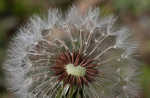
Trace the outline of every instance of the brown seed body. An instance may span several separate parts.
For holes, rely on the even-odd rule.
[[[55,76],[58,76],[58,80],[64,82],[64,85],[69,84],[72,86],[79,86],[79,87],[84,85],[88,85],[88,83],[94,81],[94,79],[98,73],[98,71],[95,67],[98,65],[92,63],[95,61],[91,59],[83,56],[77,51],[78,52],[69,53],[71,52],[66,52],[61,54],[56,58],[56,62],[54,66],[51,67],[51,68],[54,72]],[[74,66],[75,67],[80,66],[86,69],[85,74],[84,76],[76,76],[72,74],[69,74],[66,70],[66,65],[69,64],[73,64]]]

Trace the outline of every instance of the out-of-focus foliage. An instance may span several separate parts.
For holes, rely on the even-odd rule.
[[[49,0],[50,3],[56,5],[60,5],[70,3],[74,0]]]
[[[2,0],[0,2],[0,12],[3,12],[5,10],[6,4],[5,6],[5,2],[6,1]]]
[[[149,87],[150,83],[150,68],[146,67],[142,70],[144,70],[144,75],[142,77],[142,82],[144,89],[145,87],[145,92],[144,90],[145,94],[144,93],[145,97],[145,98],[149,98],[150,96],[149,95],[150,89],[150,85]]]
[[[125,12],[129,12],[129,11],[133,13],[134,14],[138,14],[143,13],[149,10],[150,8],[150,0],[113,0],[113,4],[114,8],[116,8],[119,12],[124,13]]]

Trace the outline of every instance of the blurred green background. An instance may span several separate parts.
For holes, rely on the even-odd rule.
[[[10,40],[20,26],[24,25],[27,22],[28,18],[34,14],[38,14],[46,12],[48,8],[58,8],[62,10],[65,13],[70,6],[75,3],[77,5],[85,10],[90,6],[97,6],[102,9],[101,10],[101,14],[103,15],[112,14],[112,13],[117,16],[118,16],[119,20],[120,23],[129,25],[133,30],[134,32],[135,38],[139,40],[140,46],[139,52],[141,55],[141,60],[144,64],[143,63],[144,66],[142,70],[144,74],[141,78],[142,79],[141,83],[144,89],[141,95],[142,97],[140,98],[150,98],[150,59],[149,61],[150,55],[150,27],[149,29],[150,23],[150,0],[0,0],[0,98],[12,98],[12,96],[6,89],[4,85],[5,81],[4,82],[5,76],[2,69],[2,64],[4,60],[6,52],[7,47]]]

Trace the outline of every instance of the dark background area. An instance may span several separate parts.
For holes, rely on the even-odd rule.
[[[8,45],[16,31],[23,25],[27,22],[28,18],[34,14],[39,14],[46,13],[49,8],[58,8],[63,11],[64,14],[72,4],[75,4],[82,10],[80,11],[84,13],[89,7],[94,6],[101,8],[101,15],[106,15],[113,14],[117,16],[118,16],[119,23],[127,25],[133,30],[135,38],[140,41],[139,42],[140,46],[138,51],[141,55],[141,62],[143,62],[143,67],[141,70],[144,74],[141,78],[141,83],[144,89],[143,88],[143,93],[141,94],[142,98],[150,98],[150,46],[150,0],[0,0],[0,98],[12,98],[12,95],[6,90],[5,85],[5,77],[4,73],[2,69],[3,64],[2,64],[5,58],[6,52]]]

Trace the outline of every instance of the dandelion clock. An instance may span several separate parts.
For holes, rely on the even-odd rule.
[[[139,98],[138,96],[140,91],[139,78],[139,62],[136,58],[137,46],[137,41],[133,39],[132,35],[128,29],[124,27],[119,27],[114,24],[115,20],[112,16],[99,17],[99,9],[91,9],[84,15],[80,15],[77,8],[73,6],[68,13],[65,18],[60,14],[58,10],[49,10],[48,15],[42,17],[35,16],[30,19],[29,23],[20,29],[17,34],[11,42],[7,53],[8,55],[6,62],[5,60],[4,68],[6,72],[8,89],[18,98]]]

